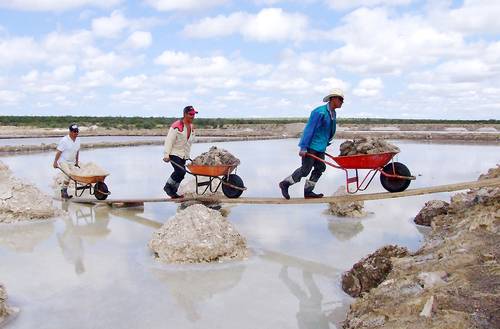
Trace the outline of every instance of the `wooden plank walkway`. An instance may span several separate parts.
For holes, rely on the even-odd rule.
[[[154,202],[181,202],[194,200],[209,203],[242,204],[307,204],[328,203],[342,201],[363,201],[387,199],[413,196],[436,193],[464,190],[483,187],[500,186],[500,178],[496,178],[478,181],[474,181],[451,184],[422,188],[410,189],[402,192],[392,193],[387,192],[347,195],[326,197],[317,199],[292,198],[289,200],[282,198],[252,198],[254,197],[232,199],[226,198],[208,197],[200,196],[192,198],[173,199],[167,198],[151,198],[143,199],[133,198],[115,199],[99,200],[92,198],[72,198],[70,202],[94,204],[102,203],[112,205],[114,204],[119,205],[136,204]]]

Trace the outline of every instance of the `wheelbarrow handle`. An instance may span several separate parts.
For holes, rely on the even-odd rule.
[[[190,173],[185,167],[171,160],[170,163],[175,166],[187,173]]]
[[[336,164],[325,160],[315,155],[310,153],[307,153],[304,155],[310,157],[314,159],[322,162],[336,168],[342,168]],[[326,153],[325,154],[327,155],[334,160],[334,157]]]
[[[57,168],[58,169],[65,175],[69,178],[72,179],[71,175],[70,175],[63,170],[59,165]]]

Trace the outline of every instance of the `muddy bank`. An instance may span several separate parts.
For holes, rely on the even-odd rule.
[[[499,235],[500,229],[500,186],[492,188],[485,188],[453,195],[447,211],[432,218],[432,230],[424,245],[414,254],[397,258],[389,258],[390,266],[385,261],[384,265],[391,268],[382,280],[362,280],[381,271],[373,261],[366,266],[357,264],[346,276],[350,276],[361,267],[370,270],[361,277],[351,278],[353,284],[347,285],[346,291],[359,291],[360,297],[352,305],[342,328],[500,328],[500,315],[498,311],[500,303],[500,267],[499,263],[500,257]],[[481,179],[499,177],[500,167],[496,167],[486,175],[482,175]],[[353,283],[370,281],[370,284],[361,285]]]
[[[58,215],[59,211],[52,205],[52,201],[50,197],[44,194],[37,188],[34,185],[28,184],[12,176],[10,169],[0,161],[0,223],[9,223],[42,219],[47,219]]]

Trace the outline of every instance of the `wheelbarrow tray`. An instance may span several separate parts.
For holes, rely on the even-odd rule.
[[[332,158],[341,168],[348,169],[375,169],[384,167],[398,152],[385,152],[387,153],[366,154],[332,157]]]
[[[238,166],[234,165],[198,165],[191,164],[187,165],[188,170],[194,175],[211,176],[223,176],[228,175]]]
[[[91,184],[99,182],[103,182],[108,175],[90,176],[80,176],[71,174],[70,176],[71,178],[79,183],[86,184]]]

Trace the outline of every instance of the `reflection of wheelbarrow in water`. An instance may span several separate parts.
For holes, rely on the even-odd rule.
[[[75,197],[80,197],[88,189],[90,195],[94,195],[98,200],[104,200],[111,194],[107,186],[104,182],[105,179],[108,174],[95,176],[80,176],[66,173],[64,170],[58,167],[64,174],[66,176],[75,184],[75,191],[74,193]]]
[[[415,176],[412,176],[408,168],[403,164],[399,162],[394,162],[393,157],[399,152],[385,152],[387,153],[364,154],[345,156],[339,156],[335,157],[324,153],[336,163],[329,162],[307,152],[306,155],[322,162],[336,168],[344,170],[346,177],[346,184],[347,192],[352,194],[366,189],[373,179],[377,172],[380,172],[380,182],[385,189],[390,192],[400,192],[405,190],[410,184],[411,180],[416,180]],[[360,181],[358,173],[359,169],[367,169],[369,170],[365,177]],[[355,176],[349,177],[348,169],[355,170]],[[351,191],[350,184],[355,184],[355,188]]]
[[[193,175],[196,181],[196,192],[198,195],[202,195],[209,191],[212,193],[216,193],[221,186],[224,195],[229,198],[238,198],[246,189],[242,179],[233,172],[236,172],[237,165],[200,165],[190,164],[186,165],[187,170],[183,168],[183,167],[172,161],[171,163],[180,168],[186,171],[186,173]],[[198,177],[205,177],[209,179],[205,181],[201,181]],[[214,188],[213,182],[216,183]]]

